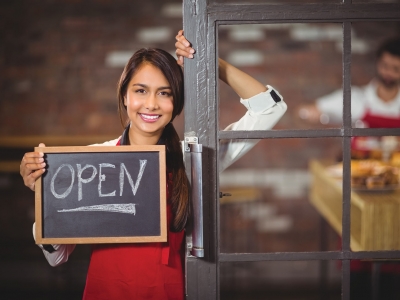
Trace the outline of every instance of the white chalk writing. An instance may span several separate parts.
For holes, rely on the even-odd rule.
[[[75,173],[74,170],[71,165],[67,164],[64,164],[60,166],[55,173],[51,181],[51,186],[50,184],[51,191],[55,198],[62,199],[64,198],[71,192],[73,185],[74,181],[74,177]],[[55,179],[58,174],[63,167],[67,167],[70,169],[71,173],[71,183],[68,189],[62,194],[61,195],[56,193],[54,186]]]
[[[103,194],[101,191],[101,182],[105,181],[106,177],[103,173],[102,175],[102,167],[108,167],[115,168],[115,165],[106,163],[101,163],[103,164],[99,164],[99,180],[98,189],[99,197],[115,196],[116,192],[115,190],[112,192],[107,194]]]
[[[56,171],[51,180],[51,191],[54,197],[58,199],[64,199],[70,194],[73,187],[75,176],[75,172],[73,168],[70,164],[62,164]],[[135,195],[139,187],[147,162],[147,160],[139,160],[140,164],[140,168],[138,174],[136,182],[133,181],[131,176],[124,163],[120,164],[119,182],[120,192],[120,196],[122,196],[124,187],[124,179],[125,173],[131,187],[133,195]],[[81,164],[76,164],[77,168],[78,186],[78,201],[83,200],[82,184],[91,182],[95,178],[97,174],[97,170],[95,166],[87,164],[82,168]],[[63,167],[69,168],[71,175],[71,183],[67,190],[63,194],[58,194],[55,190],[55,181],[57,176]],[[102,184],[106,179],[106,175],[102,173],[102,168],[115,168],[115,165],[107,163],[100,163],[99,166],[99,176],[98,191],[99,197],[108,197],[116,195],[116,189],[112,192],[107,194],[103,194],[101,190],[102,188]],[[92,175],[88,178],[82,178],[83,173],[87,168],[92,168]]]
[[[86,211],[95,211],[110,212],[123,213],[136,215],[136,211],[135,204],[131,203],[127,203],[129,204],[108,204],[102,205],[84,206],[72,209],[66,209],[58,210],[58,212],[67,212]]]
[[[121,163],[120,174],[120,195],[121,197],[123,193],[124,181],[124,173],[126,173],[127,177],[132,189],[133,195],[135,195],[139,186],[140,182],[144,172],[145,167],[147,163],[147,160],[140,160],[140,168],[136,183],[133,183],[133,181],[127,169],[126,168],[124,163]]]
[[[85,165],[84,169],[83,167],[82,169],[80,164],[77,164],[77,168],[78,172],[77,176],[78,178],[78,201],[82,200],[82,183],[87,183],[91,182],[94,178],[96,176],[97,172],[96,168],[92,165]],[[84,179],[81,176],[83,171],[88,168],[93,168],[93,170],[92,174],[90,178]]]

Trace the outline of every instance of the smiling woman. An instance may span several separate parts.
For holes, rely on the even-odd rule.
[[[175,117],[181,113],[184,105],[182,68],[178,65],[183,65],[183,57],[192,58],[195,52],[181,31],[177,36],[176,48],[179,58],[178,62],[166,51],[159,49],[141,49],[135,53],[124,68],[117,89],[120,119],[125,129],[121,137],[100,145],[107,146],[140,145],[165,145],[166,152],[167,186],[167,213],[168,241],[164,243],[118,244],[100,244],[92,245],[92,251],[84,295],[84,300],[99,299],[184,299],[184,272],[183,267],[185,227],[189,216],[189,187],[183,160],[183,156],[179,137],[172,123]],[[246,114],[238,121],[230,125],[226,130],[262,130],[271,129],[286,111],[287,107],[279,93],[270,86],[265,86],[250,76],[219,59],[220,79],[224,81],[242,98],[241,102],[247,109]],[[32,152],[26,153],[21,163],[20,171],[26,185],[34,190],[34,183],[44,173],[47,161],[44,161],[43,153]],[[220,152],[220,161],[223,170],[253,147],[257,141],[232,140],[225,143]],[[66,262],[74,249],[75,245],[48,245],[41,248],[48,261],[53,267]]]

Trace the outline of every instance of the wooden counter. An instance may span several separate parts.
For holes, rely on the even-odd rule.
[[[351,250],[356,251],[389,250],[400,250],[400,188],[395,191],[389,192],[356,192],[352,191],[351,196]],[[310,202],[334,229],[341,235],[342,229],[342,182],[330,176],[326,170],[325,166],[328,165],[318,161],[310,161],[310,168],[312,175],[312,182],[310,190]]]

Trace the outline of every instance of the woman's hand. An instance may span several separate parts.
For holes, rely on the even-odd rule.
[[[246,73],[236,68],[225,61],[219,58],[219,78],[230,86],[241,98],[246,99],[251,97],[259,93],[266,91],[266,87],[258,81]],[[178,58],[177,61],[178,64],[183,67],[184,63],[184,58],[193,58],[193,54],[195,51],[185,37],[183,30],[180,30],[177,35],[175,44],[176,48],[176,53]]]
[[[183,30],[180,30],[177,35],[176,37],[176,41],[175,45],[176,49],[176,54],[178,58],[177,62],[182,68],[184,65],[184,57],[189,58],[193,58],[193,55],[196,51],[192,48],[190,43],[188,42],[183,34]]]
[[[35,183],[38,178],[45,172],[45,168],[46,164],[43,157],[45,155],[41,152],[27,152],[23,157],[20,166],[20,173],[23,179],[25,185],[33,191],[35,190]],[[45,147],[45,144],[41,143],[40,142],[39,147]]]

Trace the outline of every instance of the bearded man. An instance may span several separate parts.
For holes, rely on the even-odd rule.
[[[384,42],[377,51],[376,68],[376,75],[367,86],[360,87],[352,86],[351,91],[351,111],[354,127],[380,128],[400,128],[400,38],[394,38]],[[341,123],[342,119],[343,104],[343,92],[341,89],[318,99],[314,104],[302,106],[299,111],[300,117],[313,123],[320,122],[323,124],[336,123]]]

